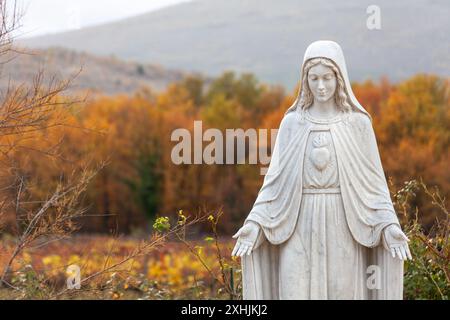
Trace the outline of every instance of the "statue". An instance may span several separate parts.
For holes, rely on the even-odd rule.
[[[268,171],[255,203],[244,224],[232,238],[238,239],[231,255],[242,257],[243,299],[402,299],[403,289],[403,261],[411,258],[406,236],[402,231],[393,207],[379,154],[370,116],[357,100],[352,91],[342,51],[339,45],[332,41],[316,41],[307,48],[302,65],[300,92],[295,102],[287,111],[281,122]]]

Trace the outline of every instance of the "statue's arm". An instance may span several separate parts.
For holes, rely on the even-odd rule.
[[[256,248],[260,246],[266,239],[263,231],[258,222],[252,219],[252,214],[250,213],[244,224],[233,237],[233,238],[237,239],[235,246],[232,252],[232,256],[242,256],[250,253]],[[291,141],[292,135],[295,130],[295,127],[298,123],[298,115],[294,112],[290,112],[283,117],[277,135],[274,149],[272,153],[272,161],[274,161],[275,153],[280,156]]]
[[[363,141],[360,141],[360,145],[367,157],[373,164],[383,175],[383,181],[388,192],[388,186],[384,174],[375,134],[371,121],[366,115],[361,113],[356,116],[356,124],[357,136]],[[403,260],[412,259],[408,244],[408,238],[403,232],[399,223],[398,222],[387,225],[382,232],[382,242],[385,249],[391,252],[392,256]]]

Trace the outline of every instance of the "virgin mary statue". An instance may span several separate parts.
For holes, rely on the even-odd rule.
[[[403,261],[411,258],[406,235],[401,230],[390,196],[369,114],[358,101],[352,92],[342,51],[339,45],[332,41],[316,41],[307,48],[301,70],[301,85],[298,97],[282,119],[268,171],[254,205],[243,226],[233,237],[237,239],[232,255],[241,257],[244,299],[402,299],[403,289]]]

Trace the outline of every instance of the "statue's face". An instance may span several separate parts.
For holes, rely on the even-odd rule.
[[[321,102],[325,102],[333,98],[336,88],[336,76],[333,70],[329,67],[325,66],[321,63],[310,68],[308,75],[308,81],[309,87],[313,95],[315,100]]]

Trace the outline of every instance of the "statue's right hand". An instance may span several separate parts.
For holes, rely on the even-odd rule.
[[[243,225],[233,237],[234,239],[238,238],[236,244],[232,252],[232,256],[237,256],[241,257],[245,255],[245,254],[250,255],[256,242],[259,232],[260,227],[256,222],[249,221]]]

